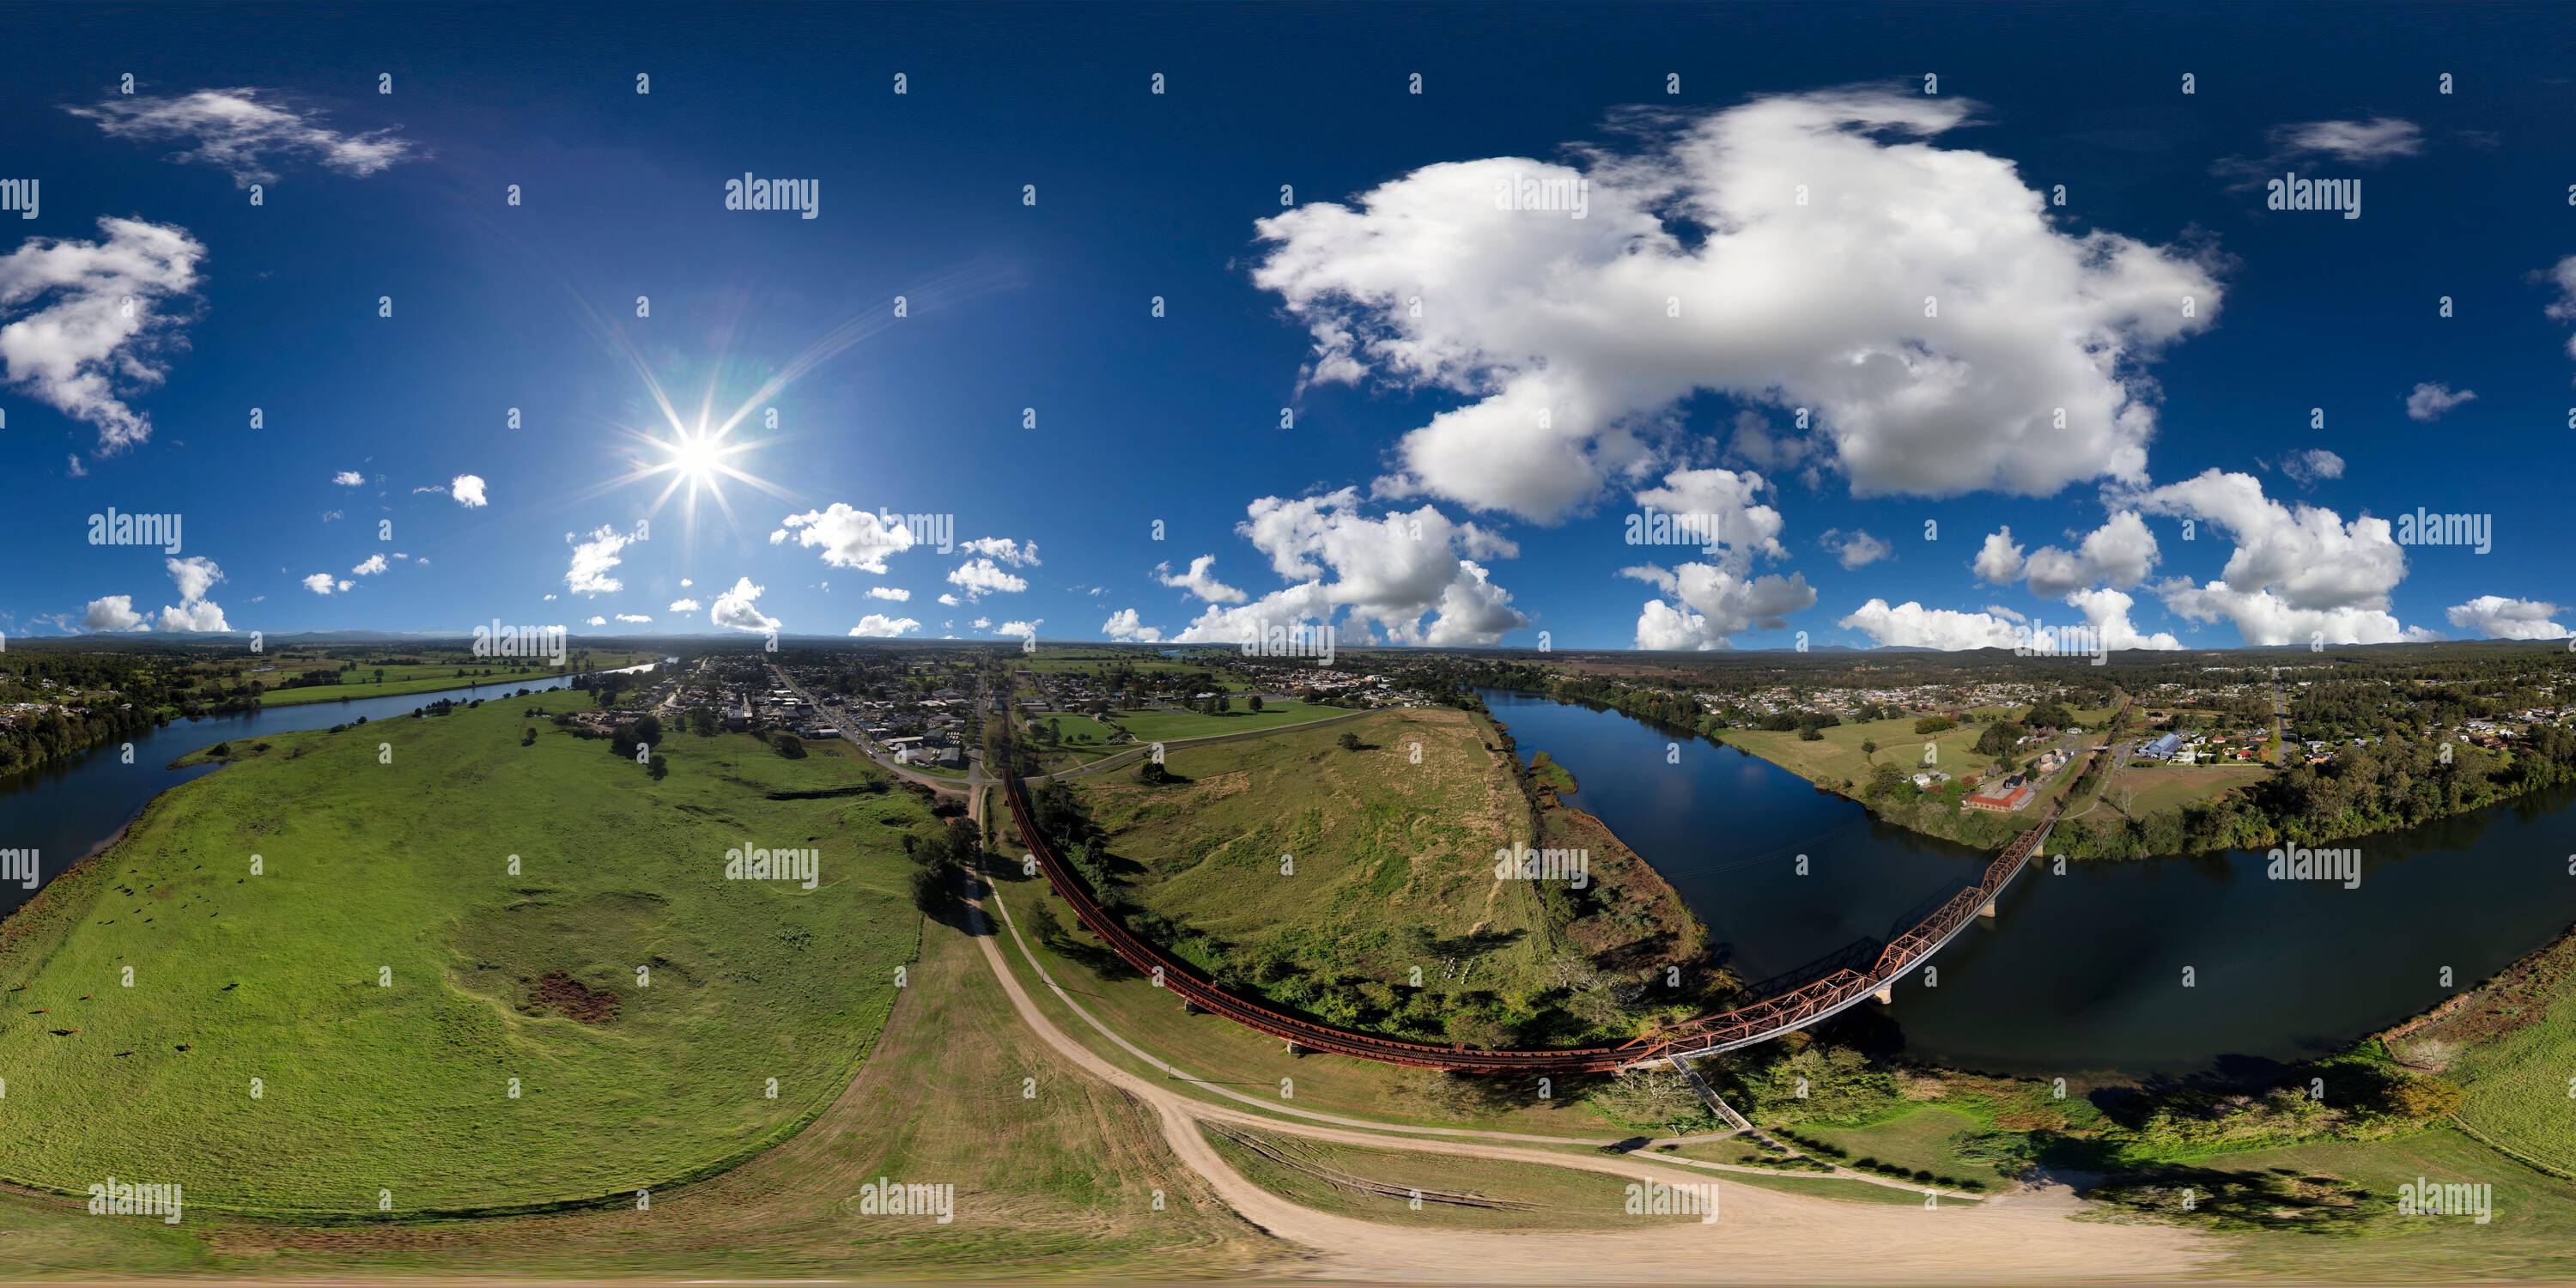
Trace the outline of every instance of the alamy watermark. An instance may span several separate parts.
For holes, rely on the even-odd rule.
[[[2482,556],[2492,551],[2493,516],[2489,514],[2449,514],[2428,512],[2419,506],[2414,512],[2397,515],[2395,539],[2400,545],[2466,546]]]
[[[2028,658],[2087,657],[2092,665],[2101,666],[2107,663],[2107,644],[2103,637],[2088,624],[2051,627],[2035,622],[2016,629],[2016,641],[2013,651],[2016,656]]]
[[[1625,1188],[1626,1195],[1623,1209],[1626,1215],[1655,1217],[1696,1216],[1701,1224],[1714,1224],[1719,1218],[1718,1186],[1712,1182],[1667,1183],[1647,1181],[1628,1183]]]
[[[1571,889],[1585,889],[1589,887],[1588,849],[1542,849],[1516,844],[1495,852],[1495,879],[1501,880],[1564,881]]]
[[[2268,180],[2266,184],[2266,208],[2278,211],[2315,211],[2338,212],[2347,220],[2359,219],[2361,211],[2360,179],[2302,179],[2293,171],[2286,171],[2281,178]]]
[[[2356,889],[2361,881],[2361,852],[2358,848],[2312,849],[2293,845],[2285,848],[2275,848],[2268,852],[2266,874],[2271,880],[2339,881],[2345,889]]]
[[[1713,555],[1722,553],[1722,523],[1720,515],[1713,513],[1668,513],[1650,507],[1626,516],[1625,543],[1632,546],[1696,546],[1703,553]]]
[[[731,211],[779,211],[796,213],[804,220],[816,219],[819,213],[819,179],[763,179],[745,171],[740,179],[725,180],[724,209]]]
[[[1242,642],[1241,651],[1245,657],[1286,658],[1312,657],[1322,666],[1331,666],[1335,656],[1335,629],[1331,624],[1300,621],[1290,625],[1263,623],[1252,630]]]
[[[40,201],[40,181],[35,179],[0,179],[0,212],[16,211],[22,220],[31,220],[38,217]]]
[[[40,877],[40,854],[37,848],[0,848],[0,884],[16,881],[22,889],[33,890],[38,885]]]
[[[159,1216],[167,1226],[181,1224],[183,1204],[182,1186],[176,1183],[155,1183],[149,1184],[122,1182],[111,1176],[102,1184],[90,1184],[88,1211],[93,1215],[128,1216]]]
[[[755,848],[747,843],[741,847],[727,850],[724,873],[727,880],[794,880],[804,889],[811,890],[817,888],[819,877],[819,850],[811,847],[771,849]]]
[[[936,1225],[950,1224],[954,1216],[954,1184],[895,1183],[885,1176],[861,1185],[859,1195],[859,1211],[861,1215],[886,1216],[932,1217]]]
[[[488,625],[478,624],[473,629],[472,654],[478,658],[547,658],[556,668],[565,665],[568,652],[568,630],[563,625],[529,626],[504,625],[495,619]]]
[[[2436,1182],[2420,1177],[2400,1185],[2398,1196],[2398,1209],[2402,1216],[2468,1216],[2478,1225],[2488,1224],[2493,1218],[2492,1184]]]
[[[89,515],[88,544],[122,546],[157,546],[170,555],[178,553],[182,545],[182,516],[176,513],[131,514],[110,507],[102,513]]]
[[[1502,211],[1530,211],[1568,214],[1571,219],[1582,220],[1588,216],[1588,178],[1567,174],[1542,177],[1524,174],[1496,180],[1494,185],[1495,209]]]

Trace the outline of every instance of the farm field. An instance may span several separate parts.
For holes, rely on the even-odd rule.
[[[361,661],[357,671],[344,672],[338,684],[268,690],[261,697],[263,706],[282,706],[458,689],[473,685],[497,691],[571,671],[616,669],[652,660],[655,655],[640,653],[590,653],[587,668],[577,661],[560,670],[544,662],[497,661],[459,656],[455,659],[377,667]],[[342,659],[310,659],[302,661],[282,660],[277,672],[247,673],[237,678],[273,684],[286,675],[312,671],[335,672]],[[375,677],[380,669],[385,677],[380,683]]]
[[[900,837],[933,824],[913,794],[866,789],[882,776],[841,754],[787,760],[749,736],[669,736],[665,778],[530,713],[587,700],[541,694],[424,718],[266,738],[267,750],[156,798],[117,848],[50,886],[8,923],[0,979],[14,1004],[0,1035],[10,1094],[0,1101],[1,1179],[75,1194],[106,1174],[182,1183],[193,1208],[300,1215],[485,1210],[587,1199],[701,1176],[777,1142],[835,1097],[872,1043],[919,938]],[[747,844],[818,849],[818,883],[726,879],[726,850]]]
[[[1139,742],[1152,743],[1287,726],[1350,713],[1348,709],[1290,701],[1268,703],[1257,713],[1239,709],[1212,716],[1190,711],[1150,709],[1119,712],[1110,719],[1131,732]]]

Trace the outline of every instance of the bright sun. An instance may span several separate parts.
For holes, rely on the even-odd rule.
[[[693,484],[710,480],[720,467],[725,450],[717,437],[702,430],[694,434],[683,435],[666,445],[671,457],[670,467]]]

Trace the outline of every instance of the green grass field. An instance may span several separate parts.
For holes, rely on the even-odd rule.
[[[412,665],[389,665],[380,668],[361,661],[357,671],[339,672],[340,659],[278,660],[279,671],[246,673],[237,678],[273,684],[288,674],[316,671],[340,676],[337,683],[268,691],[261,696],[263,706],[282,706],[458,689],[473,685],[492,691],[503,691],[584,667],[573,663],[560,670],[543,661],[477,659],[460,654],[452,658]],[[608,671],[655,659],[648,653],[594,653],[589,654],[588,669]],[[381,683],[375,678],[378,669],[385,674]]]
[[[143,1219],[103,1220],[73,1207],[0,1190],[0,1277],[107,1279],[182,1272],[275,1282],[289,1275],[417,1275],[739,1280],[954,1277],[968,1267],[976,1276],[1245,1277],[1277,1247],[1215,1202],[1197,1176],[1169,1154],[1152,1111],[1105,1085],[1071,1072],[1027,1036],[970,937],[936,922],[925,927],[920,959],[860,1074],[803,1133],[733,1170],[699,1184],[655,1192],[649,1212],[623,1203],[608,1208],[455,1222],[316,1226],[223,1218],[191,1210],[178,1228]],[[851,1196],[878,1176],[953,1184],[956,1202],[952,1223],[861,1214]]]
[[[2235,789],[2268,778],[2273,770],[2263,765],[2180,766],[2134,765],[2124,766],[2107,786],[2104,795],[2105,808],[2141,818],[2209,800]]]
[[[1194,712],[1153,709],[1119,712],[1111,719],[1131,732],[1139,742],[1151,743],[1288,726],[1350,713],[1347,709],[1289,701],[1266,704],[1260,713],[1243,710],[1238,702],[1236,710],[1212,716]]]
[[[1966,1112],[1938,1105],[1925,1105],[1885,1121],[1855,1128],[1840,1128],[1818,1125],[1801,1128],[1801,1134],[1845,1149],[1853,1160],[1868,1157],[1886,1165],[1905,1170],[1925,1169],[1940,1177],[1982,1181],[1993,1187],[2007,1187],[2014,1178],[1990,1164],[1962,1156],[1962,1142],[1989,1129],[1982,1121]]]
[[[1252,1129],[1201,1126],[1214,1148],[1248,1180],[1315,1210],[1398,1226],[1528,1231],[1533,1230],[1595,1230],[1624,1221],[1628,1181],[1620,1176],[1575,1168],[1371,1148]],[[1415,1205],[1412,1191],[1451,1197],[1449,1202],[1430,1197]],[[1687,1185],[1693,1178],[1677,1171],[1672,1180]],[[1693,1217],[1666,1216],[1650,1220],[1697,1220]],[[1406,1193],[1391,1195],[1376,1187],[1393,1187]],[[1713,1174],[1698,1183],[1716,1182]]]
[[[1050,768],[1060,759],[1064,767],[1090,762],[1135,746],[1133,741],[1113,743],[1114,730],[1089,716],[1070,712],[1045,712],[1032,718],[1040,729],[1052,728],[1057,736],[1057,741],[1036,741],[1032,744],[1050,759]]]
[[[1982,772],[1993,760],[1973,750],[1986,725],[1965,725],[1930,736],[1913,732],[1916,716],[1897,719],[1839,725],[1823,729],[1818,741],[1801,741],[1795,731],[1726,730],[1724,740],[1815,782],[1836,787],[1846,780],[1866,785],[1877,764],[1893,764],[1910,775],[1933,768],[1961,778]],[[1863,742],[1876,742],[1875,755],[1863,753]],[[1927,744],[1935,748],[1932,763],[1926,764]],[[1990,716],[2006,714],[2001,708],[1982,713]]]
[[[1255,955],[1271,949],[1300,963],[1299,977],[1279,982],[1292,990],[1307,974],[1375,979],[1384,991],[1406,986],[1411,968],[1424,970],[1423,988],[1436,997],[1474,988],[1517,997],[1539,989],[1542,964],[1554,945],[1531,882],[1495,880],[1494,851],[1530,837],[1524,800],[1500,758],[1486,751],[1469,716],[1446,708],[1382,712],[1333,726],[1173,750],[1165,763],[1184,783],[1148,787],[1126,772],[1076,780],[1095,821],[1108,832],[1113,854],[1144,866],[1127,888],[1144,907]],[[1438,949],[1405,942],[1399,928],[1419,928]],[[1344,732],[1355,733],[1365,746],[1346,752],[1337,743]],[[1444,958],[1456,958],[1461,972],[1444,971]],[[1293,858],[1293,872],[1281,872],[1282,855]]]
[[[2,1178],[75,1194],[102,1177],[178,1182],[203,1209],[325,1213],[418,1213],[583,1200],[696,1176],[772,1144],[835,1097],[877,1034],[921,925],[905,895],[901,834],[929,822],[910,793],[832,795],[878,775],[838,749],[789,761],[747,736],[669,738],[666,779],[523,712],[582,700],[538,694],[444,716],[269,738],[270,750],[155,799],[119,846],[45,890],[7,925],[0,974],[10,1005],[0,1032]],[[726,849],[747,844],[820,850],[819,886],[725,878]]]

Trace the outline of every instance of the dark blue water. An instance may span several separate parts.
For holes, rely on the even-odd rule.
[[[2069,1079],[2242,1072],[2329,1053],[2478,982],[2576,924],[2576,787],[2560,787],[2477,813],[2346,843],[2362,850],[2360,885],[2267,879],[2264,853],[2032,866],[2005,895],[1999,919],[1971,926],[1934,960],[1935,976],[1909,976],[1891,1008],[1863,1008],[1839,1034],[1956,1068]],[[1593,813],[1666,876],[1711,930],[1711,950],[1748,982],[1775,977],[1898,930],[1974,879],[1990,855],[1876,823],[1864,810],[1748,753],[1655,729],[1629,716],[1492,690],[1484,696],[1527,758],[1544,749],[1579,779],[1571,804]]]
[[[90,854],[136,816],[146,802],[164,790],[220,768],[212,763],[173,770],[168,762],[214,743],[352,722],[400,717],[441,697],[467,701],[530,689],[541,691],[568,685],[567,676],[536,680],[516,679],[469,688],[337,702],[316,702],[197,720],[177,720],[133,738],[130,764],[121,743],[113,742],[0,780],[0,847],[37,849],[42,880],[48,880]],[[0,916],[17,907],[34,892],[13,881],[0,884]]]

